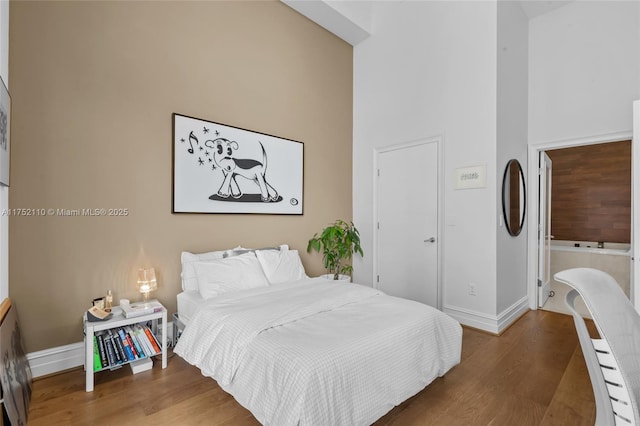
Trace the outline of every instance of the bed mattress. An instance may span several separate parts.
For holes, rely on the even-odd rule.
[[[377,290],[362,285],[338,283],[317,278],[227,294],[201,302],[200,307],[194,312],[175,349],[177,354],[212,378],[262,423],[268,425],[368,425],[445,373],[460,361],[462,330],[456,321],[436,309],[416,302],[388,296]]]
[[[197,309],[200,304],[204,301],[200,295],[199,291],[195,290],[191,290],[182,292],[177,295],[177,311],[181,321],[185,324],[188,324],[191,318]]]

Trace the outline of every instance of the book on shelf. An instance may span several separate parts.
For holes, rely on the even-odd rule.
[[[142,358],[146,357],[149,352],[142,349],[142,346],[138,340],[138,336],[136,336],[136,334],[130,326],[126,326],[127,335],[130,337],[134,347],[135,347],[139,357]]]
[[[137,302],[126,305],[121,305],[123,313],[126,318],[131,318],[135,317],[149,314],[157,312],[162,312],[163,308],[162,304],[155,300],[153,300],[146,302]]]
[[[155,337],[149,328],[140,324],[137,324],[136,327],[139,331],[139,335],[141,336],[141,340],[143,340],[149,349],[150,356],[155,355],[162,352],[161,351],[160,347]]]
[[[99,354],[102,368],[108,367],[109,364],[108,361],[105,344],[104,343],[103,335],[101,334],[96,334],[94,337],[97,339],[98,345]]]
[[[155,353],[161,353],[161,350],[159,344],[151,331],[148,327],[144,327],[143,329],[149,340],[154,349]]]
[[[132,339],[131,338],[126,331],[123,330],[123,333],[130,347],[135,359],[139,359],[141,356],[140,352],[136,349]]]
[[[96,372],[106,368],[115,369],[126,363],[136,362],[163,353],[160,344],[154,334],[148,326],[143,323],[139,323],[105,330],[94,334],[93,339],[93,357],[94,365],[93,370]]]
[[[115,337],[112,330],[108,329],[107,331],[109,340],[112,344],[115,357],[116,364],[122,364],[124,361],[123,357],[124,355],[124,351],[121,345],[120,339]]]
[[[93,371],[97,371],[102,369],[102,363],[99,351],[98,342],[97,338],[94,334],[93,341]]]
[[[140,344],[144,351],[148,356],[152,356],[154,354],[154,350],[145,334],[142,330],[142,326],[137,325],[131,328],[138,341],[139,345]]]
[[[117,366],[117,363],[114,351],[112,340],[107,334],[103,335],[106,351],[108,362],[107,366],[112,367]]]
[[[117,331],[125,352],[128,361],[132,361],[136,358],[134,353],[126,337],[122,328],[118,328]]]

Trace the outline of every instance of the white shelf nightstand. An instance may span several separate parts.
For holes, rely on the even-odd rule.
[[[86,392],[93,392],[94,384],[94,337],[96,333],[104,330],[108,330],[120,327],[124,327],[147,322],[152,320],[154,335],[157,335],[158,320],[161,320],[161,339],[160,346],[162,358],[162,369],[166,368],[167,364],[167,313],[166,308],[162,307],[162,311],[151,313],[130,318],[124,316],[120,307],[117,306],[112,308],[112,317],[104,321],[91,322],[87,320],[86,311],[83,317],[84,329],[85,362],[84,364],[86,376]],[[127,364],[132,361],[126,361],[118,366]]]

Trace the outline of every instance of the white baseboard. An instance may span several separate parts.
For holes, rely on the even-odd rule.
[[[525,296],[498,315],[492,315],[471,310],[455,306],[447,305],[443,306],[443,311],[464,325],[465,325],[495,334],[499,334],[514,322],[529,309],[528,304],[528,298]]]
[[[60,372],[69,369],[84,365],[84,342],[78,342],[71,344],[29,353],[27,355],[33,378],[44,376]],[[172,323],[168,321],[167,328],[167,342],[168,346],[172,339],[173,333]]]
[[[526,296],[521,299],[508,308],[498,315],[498,333],[501,333],[512,324],[516,321],[524,314],[529,310],[528,300],[528,296]]]
[[[35,378],[55,373],[72,368],[84,365],[84,346],[83,342],[80,342],[71,344],[30,353],[27,356],[33,377]]]

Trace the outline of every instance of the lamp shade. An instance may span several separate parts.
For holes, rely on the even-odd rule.
[[[157,290],[157,282],[154,268],[150,268],[146,269],[139,269],[138,274],[138,279],[137,283],[138,291],[144,295],[148,296],[148,292]]]

